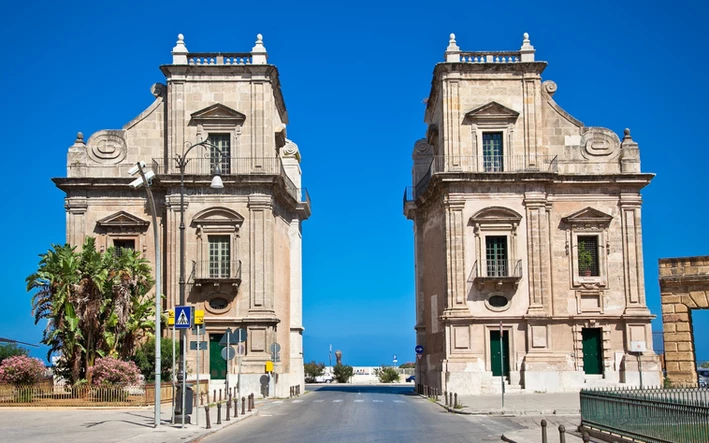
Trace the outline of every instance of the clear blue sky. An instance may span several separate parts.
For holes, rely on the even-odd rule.
[[[396,353],[400,362],[414,360],[415,332],[412,225],[402,214],[402,192],[410,182],[412,145],[424,135],[423,113],[435,64],[442,61],[451,31],[462,50],[519,49],[524,31],[529,33],[538,59],[550,62],[542,77],[558,83],[557,103],[588,126],[605,126],[620,134],[628,126],[640,146],[643,171],[658,174],[644,192],[643,225],[647,297],[651,312],[660,315],[657,258],[708,254],[706,168],[709,161],[705,131],[708,97],[706,40],[709,13],[705,2],[599,1],[587,4],[580,2],[372,2],[210,2],[206,12],[195,2],[38,2],[29,0],[6,7],[0,16],[3,68],[0,73],[6,211],[1,220],[4,237],[0,275],[4,284],[0,336],[38,343],[43,326],[34,326],[24,279],[37,268],[38,254],[65,240],[64,196],[49,179],[66,175],[66,153],[79,130],[87,136],[100,129],[119,129],[151,103],[150,85],[165,80],[157,66],[169,63],[178,32],[184,34],[188,49],[195,52],[250,51],[257,33],[262,33],[270,62],[278,67],[290,120],[287,135],[301,147],[304,184],[312,196],[312,217],[303,224],[305,359],[328,362],[328,344],[343,352],[346,365],[387,364]],[[697,336],[709,335],[709,315],[695,315]],[[699,343],[698,359],[709,360],[709,342]]]

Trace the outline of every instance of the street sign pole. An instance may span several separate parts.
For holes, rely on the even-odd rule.
[[[229,361],[227,358],[226,364],[227,368],[226,381],[226,395],[228,399],[229,385],[229,372],[230,374],[229,367]],[[230,345],[230,340],[232,331],[229,327],[226,331],[226,349],[229,349]]]
[[[503,329],[502,322],[499,323],[500,333],[500,353],[501,357],[500,361],[501,377],[501,397],[502,409],[504,409],[504,396],[505,392],[504,379],[504,359],[503,336]]]
[[[196,394],[195,401],[199,400],[200,390],[200,361],[199,357],[201,349],[200,336],[200,325],[196,324],[197,338],[196,362],[197,369],[196,372],[196,381],[197,379]],[[199,413],[197,412],[195,416],[196,425],[199,425]]]
[[[172,352],[172,377],[171,375],[172,383],[172,418],[171,423],[175,425],[175,418],[176,396],[176,387],[175,380],[176,382],[175,376],[176,370],[175,372],[176,343],[176,329],[173,321],[172,336],[172,343],[173,347]]]

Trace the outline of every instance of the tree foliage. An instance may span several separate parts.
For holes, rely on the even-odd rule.
[[[140,371],[134,362],[130,361],[124,361],[116,359],[112,357],[106,357],[104,358],[98,358],[95,363],[90,369],[92,384],[97,385],[107,384],[112,385],[127,385],[136,383],[140,375]]]
[[[304,363],[304,374],[306,383],[312,383],[316,382],[316,377],[320,376],[324,374],[325,367],[324,363],[316,363],[314,360],[309,363]]]
[[[399,381],[399,374],[396,368],[389,366],[381,366],[383,367],[375,368],[374,372],[377,377],[381,383],[391,383]]]
[[[131,359],[137,366],[147,381],[154,381],[155,369],[155,338],[151,337],[148,341],[139,346]],[[161,381],[167,381],[171,380],[172,374],[173,342],[170,338],[161,338],[160,342],[161,354]]]
[[[80,252],[72,245],[54,245],[47,253],[42,254],[37,271],[26,279],[28,292],[35,291],[31,300],[35,324],[42,320],[47,320],[42,342],[49,346],[48,358],[54,352],[62,353],[55,372],[73,383],[85,378],[90,382],[90,369],[98,357],[112,356],[125,360],[133,355],[137,344],[154,330],[154,299],[145,296],[153,284],[150,267],[137,251],[122,249],[120,254],[116,254],[114,248],[110,248],[104,253],[97,251],[94,238],[87,237]]]
[[[6,359],[10,357],[19,356],[29,356],[29,351],[25,348],[19,346],[15,343],[0,343],[0,364]]]
[[[350,380],[354,373],[353,366],[338,364],[333,367],[333,375],[338,383],[346,383]]]
[[[415,363],[413,362],[407,362],[400,365],[399,368],[406,369],[411,369],[415,368]]]

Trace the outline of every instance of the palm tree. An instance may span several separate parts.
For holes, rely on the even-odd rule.
[[[27,289],[37,291],[32,297],[32,310],[36,324],[42,319],[48,320],[42,341],[50,347],[49,355],[61,350],[62,358],[58,365],[58,372],[73,383],[85,378],[90,382],[90,369],[98,356],[110,355],[125,359],[132,356],[137,342],[142,339],[154,329],[152,302],[145,296],[153,284],[150,267],[138,252],[124,251],[120,256],[116,256],[112,247],[103,254],[96,250],[94,238],[87,237],[80,253],[76,253],[76,247],[53,245],[53,249],[42,255],[37,272],[27,277]]]

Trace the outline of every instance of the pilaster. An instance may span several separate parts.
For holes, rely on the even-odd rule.
[[[527,226],[527,249],[529,293],[529,309],[527,315],[547,316],[552,313],[551,296],[551,266],[550,243],[550,231],[548,209],[548,204],[545,193],[538,191],[525,192],[523,203],[525,207]]]
[[[249,210],[250,254],[250,314],[260,312],[275,316],[274,305],[274,286],[273,225],[273,206],[272,195],[252,194],[249,198],[248,206]]]
[[[645,302],[644,287],[644,278],[642,258],[642,246],[640,212],[642,197],[637,194],[621,194],[620,204],[623,259],[623,268],[625,301],[626,305],[625,314],[634,313],[644,315],[650,314]]]
[[[447,299],[447,303],[444,312],[444,316],[452,315],[452,311],[462,310],[467,311],[465,288],[464,249],[464,230],[465,224],[463,214],[463,210],[465,206],[465,201],[451,196],[446,196],[444,201],[445,215],[446,237]]]

